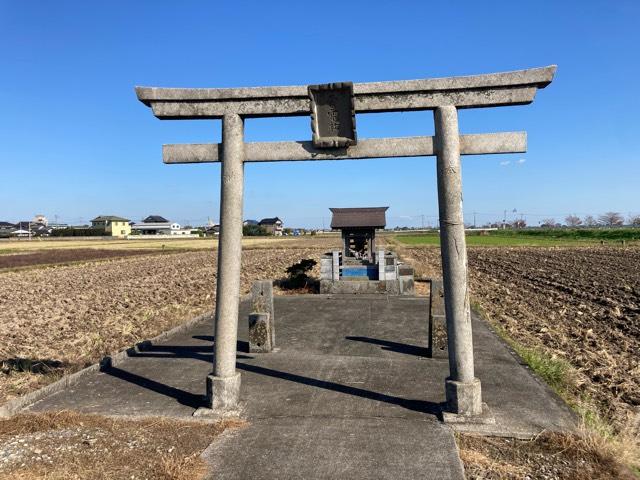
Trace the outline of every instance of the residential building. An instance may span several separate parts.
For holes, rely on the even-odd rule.
[[[14,230],[11,235],[17,237],[29,237],[31,234],[29,230],[19,229],[15,230]]]
[[[101,215],[91,220],[92,228],[104,228],[106,235],[116,237],[126,237],[131,234],[131,228],[129,219],[110,215]]]
[[[248,219],[243,222],[243,226],[256,226],[260,223],[256,220]]]
[[[4,237],[8,237],[11,236],[16,229],[16,225],[12,223],[3,221],[0,221],[0,238]]]
[[[182,229],[179,223],[171,222],[163,217],[158,215],[150,215],[140,222],[135,224],[131,227],[133,231],[141,235],[191,235],[191,229]]]
[[[65,223],[49,223],[48,226],[54,230],[56,230],[70,228],[70,225]]]
[[[220,228],[219,224],[213,224],[211,225],[207,225],[203,227],[201,227],[201,230],[205,232],[203,233],[207,236],[215,236],[219,235],[220,229]]]
[[[40,223],[35,223],[31,221],[19,221],[15,226],[15,230],[12,235],[21,237],[32,236],[49,236],[53,229],[49,227],[44,224]]]
[[[272,235],[279,236],[283,235],[283,224],[282,220],[277,217],[272,218],[265,218],[260,221],[258,225],[264,228],[267,233]]]

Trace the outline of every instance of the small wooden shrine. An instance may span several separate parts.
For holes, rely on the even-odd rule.
[[[386,212],[389,207],[366,207],[362,208],[330,208],[332,213],[331,228],[334,230],[340,230],[343,241],[343,256],[373,262],[375,258],[376,247],[375,242],[375,233],[376,229],[383,229],[386,225]]]

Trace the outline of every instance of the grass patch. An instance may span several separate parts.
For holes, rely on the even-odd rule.
[[[567,395],[574,390],[576,386],[575,382],[574,367],[568,362],[555,356],[541,350],[527,347],[514,340],[502,326],[494,322],[491,322],[488,315],[478,302],[472,301],[472,308],[488,321],[496,332],[536,374],[541,378],[559,395],[566,399]]]
[[[623,241],[627,243],[637,243],[640,239],[640,228],[616,228],[574,229],[567,228],[557,229],[538,229],[510,229],[491,231],[481,234],[477,232],[467,232],[466,239],[468,246],[560,246],[597,245],[603,242],[621,245]],[[434,231],[429,233],[411,234],[398,234],[394,237],[403,244],[416,246],[425,245],[440,245],[439,232]]]
[[[516,352],[531,369],[559,394],[563,394],[569,385],[569,373],[573,367],[569,363],[561,359],[550,356],[544,352],[537,350],[524,347],[514,342],[512,346]]]

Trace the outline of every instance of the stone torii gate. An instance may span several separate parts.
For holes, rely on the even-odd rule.
[[[369,83],[343,83],[313,86],[238,88],[174,88],[136,87],[137,97],[160,119],[222,119],[222,144],[163,145],[163,163],[188,163],[221,162],[220,222],[213,373],[207,377],[207,399],[212,410],[221,412],[234,408],[238,403],[241,379],[235,367],[239,300],[243,212],[244,163],[250,162],[337,160],[399,157],[436,156],[441,248],[450,373],[445,386],[448,412],[466,417],[482,414],[481,383],[475,376],[467,275],[467,258],[463,219],[461,169],[460,155],[526,152],[526,132],[459,135],[458,109],[530,104],[539,88],[545,88],[552,80],[557,66],[475,76]],[[355,113],[434,110],[435,136],[357,140],[356,136]],[[313,141],[264,142],[244,143],[244,118],[307,115],[312,119]]]

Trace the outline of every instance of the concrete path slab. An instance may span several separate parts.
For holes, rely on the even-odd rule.
[[[412,297],[307,295],[275,298],[277,352],[266,354],[248,354],[247,304],[241,305],[237,365],[242,374],[242,412],[251,425],[216,441],[207,452],[216,478],[340,478],[463,478],[451,428],[441,423],[441,405],[444,400],[444,382],[449,370],[445,351],[438,352],[435,358],[426,358],[428,298]],[[205,376],[211,372],[213,329],[211,319],[131,356],[124,362],[104,372],[88,375],[74,386],[31,405],[32,411],[69,408],[102,414],[190,416],[204,402]],[[572,429],[575,419],[567,407],[541,382],[528,371],[482,320],[474,316],[473,320],[477,376],[482,380],[484,400],[497,420],[494,425],[473,426],[474,430],[492,434],[528,436],[546,429]]]
[[[391,419],[382,417],[364,418],[287,417],[252,421],[246,429],[229,432],[212,444],[204,454],[211,466],[210,479],[222,480],[263,478],[268,479],[393,479],[464,479],[463,469],[451,431],[441,424],[428,420]],[[242,454],[237,454],[240,447]]]

